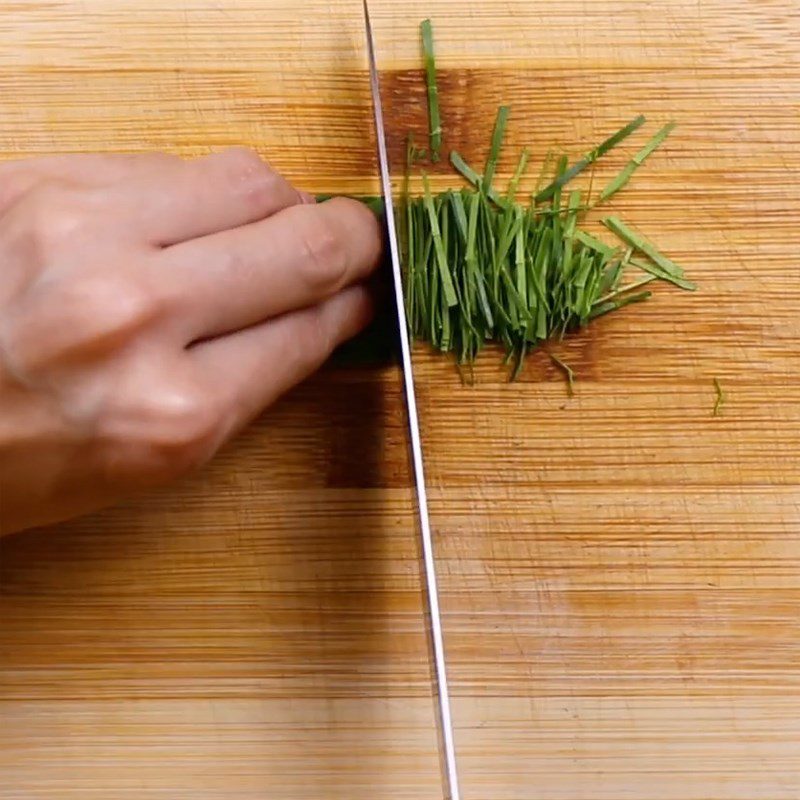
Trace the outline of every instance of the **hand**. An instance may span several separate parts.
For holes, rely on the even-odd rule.
[[[55,521],[104,506],[133,491],[165,482],[208,460],[219,446],[280,395],[318,367],[338,344],[357,333],[370,319],[370,302],[363,282],[378,263],[381,245],[379,225],[372,214],[358,202],[340,199],[314,204],[250,151],[235,149],[190,162],[164,155],[55,157],[0,165],[0,533]]]

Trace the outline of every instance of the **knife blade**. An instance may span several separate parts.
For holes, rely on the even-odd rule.
[[[367,0],[363,0],[371,92],[377,141],[381,188],[385,206],[385,214],[399,330],[402,368],[412,460],[416,492],[418,520],[432,649],[434,681],[436,685],[436,694],[445,800],[460,800],[451,709],[433,542],[429,516],[423,457],[407,320],[405,308],[399,246],[397,235],[379,78],[374,40]]]

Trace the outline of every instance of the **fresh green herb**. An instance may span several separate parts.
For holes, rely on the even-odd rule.
[[[495,171],[500,152],[510,110],[508,106],[501,106],[498,110],[494,127],[489,155],[484,172],[483,181],[484,190],[488,194],[491,190]]]
[[[643,237],[633,231],[618,218],[613,216],[602,220],[603,224],[631,247],[647,256],[653,263],[648,265],[644,262],[630,260],[631,264],[649,272],[684,289],[692,291],[698,287],[692,282],[684,279],[684,270],[659,252],[655,246]]]
[[[490,188],[484,189],[484,180],[463,158],[457,151],[453,150],[450,154],[450,161],[452,165],[470,184],[477,189],[483,189],[487,197],[494,202],[497,206],[505,207],[506,203],[495,190]]]
[[[625,293],[632,291],[650,283],[657,279],[656,276],[650,275],[649,276],[614,290],[600,298],[594,302],[595,306],[608,302]]]
[[[428,217],[435,255],[436,262],[440,276],[443,293],[447,307],[455,306],[458,302],[453,284],[439,223],[439,216],[437,208],[434,204],[427,175],[423,172],[424,198],[424,204]]]
[[[575,238],[585,246],[607,257],[611,257],[614,253],[615,249],[585,231],[579,230],[575,233]]]
[[[720,415],[723,406],[726,401],[726,395],[722,388],[721,384],[718,378],[714,376],[713,380],[716,396],[713,411],[713,415],[716,416]]]
[[[430,19],[424,19],[420,26],[426,78],[428,103],[430,148],[432,161],[439,161],[442,139],[442,130],[439,103],[439,99],[434,50],[432,25]]]
[[[639,293],[630,295],[626,295],[614,300],[607,300],[593,307],[588,319],[592,320],[630,304],[641,302],[649,299],[653,294],[649,291]]]
[[[423,175],[424,197],[410,199],[407,214],[417,245],[403,250],[412,255],[406,263],[407,315],[413,338],[430,341],[437,349],[455,352],[459,364],[471,363],[487,341],[495,341],[505,346],[507,361],[515,361],[512,378],[520,373],[527,353],[545,341],[582,327],[595,318],[650,297],[650,291],[639,291],[660,276],[650,275],[622,284],[626,255],[578,229],[581,191],[570,192],[561,214],[538,216],[516,202],[499,209],[481,190],[449,191],[433,196],[427,176]]]
[[[515,198],[519,183],[526,170],[529,156],[529,152],[527,148],[523,148],[515,171],[509,183],[507,195],[507,202],[513,202]]]
[[[682,277],[672,274],[663,269],[658,265],[637,259],[629,258],[627,263],[651,274],[660,279],[670,282],[683,289],[688,291],[692,291],[696,290],[697,286],[694,282],[687,280]]]
[[[489,342],[504,346],[506,364],[513,364],[511,380],[521,374],[527,354],[549,340],[556,340],[606,314],[650,298],[649,285],[660,280],[691,291],[696,287],[678,266],[614,215],[601,221],[620,241],[610,245],[581,228],[582,217],[589,209],[595,162],[642,126],[645,117],[638,116],[570,166],[566,155],[547,154],[534,194],[523,204],[518,201],[519,186],[528,166],[529,152],[524,148],[504,192],[494,186],[510,109],[502,105],[498,110],[482,176],[455,149],[449,153],[452,166],[467,181],[468,187],[433,194],[428,176],[422,171],[422,196],[410,196],[410,172],[424,155],[409,137],[399,227],[402,238],[406,316],[411,336],[441,351],[453,353],[461,373],[471,379],[473,362]],[[431,25],[428,19],[421,25],[430,125],[430,159],[438,160],[442,134]],[[671,122],[656,133],[600,193],[596,205],[622,190],[637,169],[667,137],[674,127]],[[588,193],[579,189],[567,191],[563,187],[588,167],[593,168]],[[551,353],[550,358],[565,375],[571,396],[575,377],[571,368]],[[377,215],[384,213],[380,198],[364,198]],[[626,280],[630,268],[643,271],[645,276]],[[718,395],[716,414],[725,398],[715,378]]]
[[[675,127],[675,122],[670,122],[658,131],[650,140],[628,163],[623,169],[601,192],[598,202],[603,202],[626,186],[633,174],[644,162],[663,142],[669,135]]]
[[[552,353],[548,353],[551,360],[564,374],[567,382],[567,393],[569,397],[574,397],[574,371],[565,363]]]
[[[549,200],[555,192],[584,170],[587,166],[591,165],[603,155],[638,129],[646,121],[644,116],[640,115],[589,152],[570,168],[565,170],[550,184],[536,195],[535,202],[540,203]]]

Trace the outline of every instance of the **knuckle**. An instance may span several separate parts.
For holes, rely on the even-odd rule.
[[[224,151],[223,156],[229,179],[235,184],[240,183],[274,182],[277,175],[267,162],[262,159],[255,150],[244,147],[234,147]]]
[[[347,250],[344,238],[325,215],[315,213],[315,207],[298,207],[305,222],[299,227],[300,247],[300,261],[304,279],[311,288],[319,292],[330,293],[340,288],[346,282],[348,266]]]
[[[133,281],[109,275],[102,276],[42,282],[30,290],[13,315],[7,315],[0,326],[5,351],[13,357],[18,372],[32,376],[45,371],[51,366],[96,358],[121,347],[129,341],[159,313],[159,304],[154,292]]]
[[[162,404],[161,411],[164,426],[161,438],[157,443],[161,452],[168,457],[169,463],[180,469],[192,466],[205,460],[210,454],[217,442],[221,424],[221,416],[215,404],[195,391],[183,391],[171,395],[168,401]]]
[[[105,274],[89,280],[84,287],[76,287],[71,291],[76,295],[75,304],[80,318],[90,320],[91,324],[87,325],[98,339],[107,340],[126,339],[140,330],[158,316],[161,310],[161,298],[156,290],[141,280],[134,280],[128,276]]]
[[[24,204],[23,215],[26,221],[28,235],[40,254],[48,255],[67,244],[73,245],[92,232],[97,209],[93,208],[89,197],[90,191],[76,189],[63,182],[52,180],[47,180],[33,187],[23,198]]]
[[[224,156],[228,182],[234,192],[240,196],[251,206],[256,217],[275,206],[275,197],[285,185],[284,179],[252,149],[237,146],[225,152]]]
[[[126,454],[122,467],[125,471],[149,477],[157,481],[180,476],[208,460],[224,438],[226,415],[220,403],[193,383],[161,382],[155,387],[151,387],[146,395],[139,394],[137,399],[123,398],[119,404],[126,410],[116,415],[116,432],[108,438],[114,443],[113,450]]]

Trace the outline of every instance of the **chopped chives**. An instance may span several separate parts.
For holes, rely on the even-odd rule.
[[[622,296],[617,299],[607,301],[598,305],[592,309],[589,315],[589,319],[592,320],[630,304],[641,302],[650,298],[652,294],[649,290],[635,294]]]
[[[633,174],[644,162],[663,142],[669,135],[675,127],[675,122],[670,122],[659,130],[641,150],[637,152],[623,169],[601,192],[598,202],[603,202],[622,189],[629,181]]]
[[[642,236],[632,230],[617,217],[611,216],[602,220],[603,224],[633,249],[642,252],[666,274],[674,278],[680,278],[684,277],[684,270],[658,251],[653,245]]]
[[[507,194],[507,198],[508,202],[513,202],[515,198],[519,183],[526,170],[529,155],[528,148],[523,148],[515,171],[509,183]]]
[[[569,397],[574,397],[574,371],[564,362],[552,353],[548,353],[551,360],[564,374],[567,382],[567,393]]]
[[[651,297],[650,285],[659,279],[686,289],[696,289],[680,267],[614,215],[601,221],[620,240],[616,247],[581,229],[582,215],[589,209],[595,162],[644,124],[644,117],[638,116],[570,166],[566,155],[547,154],[534,194],[523,204],[517,201],[520,184],[528,166],[529,150],[522,151],[506,187],[495,186],[510,108],[499,106],[482,174],[477,173],[455,149],[448,154],[453,168],[467,181],[468,187],[433,194],[428,176],[422,172],[422,196],[410,197],[410,171],[424,155],[409,137],[399,225],[402,241],[406,314],[411,336],[445,352],[452,352],[461,374],[472,378],[471,365],[489,342],[503,347],[513,380],[520,374],[527,354],[548,341],[558,339],[604,315]],[[431,23],[427,19],[421,25],[428,104],[431,160],[437,160],[443,142]],[[638,168],[670,134],[674,126],[671,122],[654,134],[598,196],[599,203],[622,189]],[[566,184],[591,166],[589,190],[565,191]],[[574,371],[551,353],[550,358],[566,376],[570,395],[573,389]],[[378,197],[364,200],[379,215],[384,205]],[[713,379],[718,398],[715,414],[725,398],[718,381]],[[635,278],[623,280],[631,267],[646,273]]]
[[[579,230],[575,234],[575,239],[585,246],[609,258],[614,254],[615,249],[585,231]]]
[[[439,103],[438,89],[434,50],[432,25],[430,19],[424,19],[420,26],[427,87],[429,122],[429,133],[431,157],[431,161],[439,161],[442,139],[442,130]]]
[[[450,160],[453,167],[470,183],[477,189],[482,189],[484,182],[483,178],[470,166],[466,162],[460,154],[453,150],[450,154]],[[506,203],[494,189],[489,188],[486,192],[487,197],[493,201],[498,206],[505,207]]]
[[[436,210],[433,200],[427,175],[423,172],[424,198],[424,204],[428,217],[436,260],[442,284],[445,300],[448,307],[456,306],[457,301],[444,248]]]
[[[695,283],[684,278],[673,275],[669,273],[656,264],[641,260],[631,258],[628,263],[633,266],[651,274],[652,275],[665,281],[672,283],[680,288],[689,291],[693,291],[698,287]]]
[[[459,192],[449,192],[448,194],[455,220],[456,225],[463,241],[466,242],[467,238],[467,218],[465,209],[463,195]]]
[[[510,110],[508,106],[500,106],[498,110],[492,136],[491,147],[484,172],[483,181],[484,188],[487,194],[491,191],[492,183],[504,136]]]
[[[600,305],[611,300],[625,293],[642,287],[656,280],[658,276],[648,275],[647,277],[618,288],[601,297],[594,301],[593,305]]]
[[[556,190],[562,187],[573,178],[640,127],[646,121],[644,116],[640,115],[588,153],[570,168],[564,171],[549,185],[535,196],[535,203],[544,202],[552,197]]]

